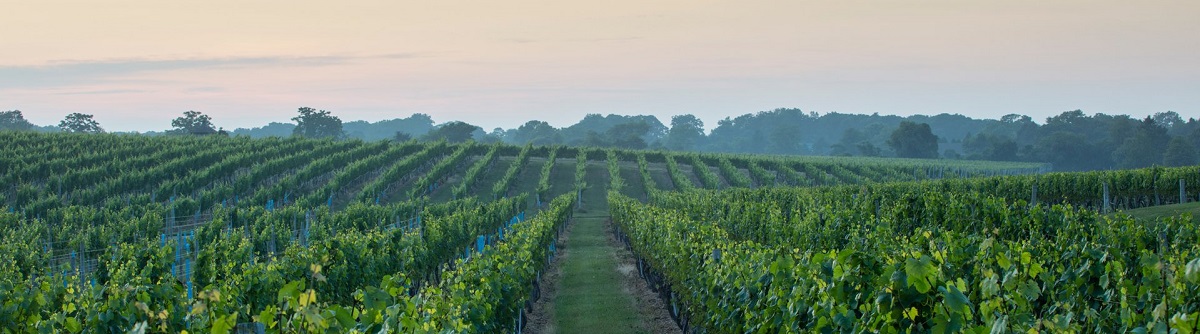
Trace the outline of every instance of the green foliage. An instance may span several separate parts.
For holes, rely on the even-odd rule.
[[[59,124],[59,128],[64,132],[81,133],[101,133],[105,131],[101,128],[98,122],[94,120],[91,114],[73,113],[66,116]]]
[[[653,192],[657,190],[657,187],[655,182],[651,177],[649,170],[649,165],[646,159],[646,154],[637,154],[637,160],[638,168],[644,187],[643,191],[645,195],[649,196]]]
[[[484,171],[484,169],[490,168],[497,158],[497,153],[501,145],[496,143],[489,149],[487,153],[474,164],[464,175],[461,182],[453,188],[453,194],[454,198],[463,198],[467,197],[467,192],[470,191],[476,181]]]
[[[576,166],[574,187],[576,191],[583,191],[587,187],[586,178],[586,170],[588,163],[587,159],[588,155],[588,150],[580,149],[577,154],[576,161]]]
[[[1176,167],[1193,165],[1197,163],[1197,149],[1187,139],[1180,137],[1172,138],[1164,152],[1163,165],[1167,166]]]
[[[938,137],[932,134],[932,131],[929,125],[924,123],[919,124],[905,121],[900,123],[899,127],[893,132],[887,143],[896,153],[897,157],[910,158],[920,158],[933,159],[938,157]]]
[[[620,165],[617,153],[613,150],[606,150],[606,160],[610,177],[609,191],[614,191],[619,192],[623,190],[625,184],[623,179],[620,175]]]
[[[450,148],[445,142],[439,142],[437,143],[425,145],[425,149],[396,163],[383,172],[380,176],[363,187],[358,196],[360,201],[365,202],[373,202],[378,203],[387,200],[387,195],[392,192],[392,187],[398,182],[402,181],[406,178],[416,178],[409,175],[422,166],[432,162],[434,157],[439,157],[449,152]]]
[[[33,125],[24,118],[20,110],[12,110],[10,111],[6,111],[0,112],[0,131],[6,130],[19,131],[25,131],[33,129]]]
[[[500,332],[514,330],[515,321],[547,259],[555,233],[570,216],[574,192],[555,199],[535,217],[515,222],[531,194],[434,202],[424,195],[451,178],[462,177],[459,189],[477,183],[490,161],[518,156],[492,191],[507,192],[531,154],[547,154],[537,189],[546,192],[549,172],[559,154],[575,155],[575,189],[587,187],[587,168],[606,162],[612,191],[624,188],[623,172],[638,174],[651,205],[668,213],[641,211],[673,224],[647,227],[633,247],[641,255],[667,244],[679,251],[650,261],[660,272],[666,262],[692,274],[718,272],[702,282],[675,275],[672,286],[703,285],[704,292],[677,296],[695,318],[711,318],[712,324],[754,324],[764,331],[799,331],[806,321],[786,329],[771,327],[813,305],[826,305],[807,314],[839,326],[867,317],[860,305],[880,305],[846,296],[890,288],[910,303],[879,310],[900,316],[869,323],[881,329],[908,314],[915,332],[936,326],[973,328],[995,310],[1039,311],[1058,326],[1073,326],[1081,320],[1045,310],[1045,300],[1074,300],[1053,294],[1056,288],[1084,285],[1050,285],[1044,277],[1060,269],[1051,257],[1098,260],[1094,255],[1060,256],[1050,244],[1108,245],[1111,255],[1150,251],[1107,276],[1115,285],[1121,277],[1153,276],[1154,255],[1175,273],[1153,277],[1198,277],[1187,270],[1200,268],[1185,246],[1196,243],[1187,225],[1176,222],[1133,225],[1119,219],[1099,224],[1092,213],[999,199],[1025,197],[1033,184],[1039,186],[1039,203],[1095,206],[1096,187],[1108,181],[1117,201],[1143,207],[1182,179],[1200,185],[1196,167],[969,179],[961,177],[1037,170],[1038,165],[903,160],[829,159],[712,154],[684,156],[671,153],[466,144],[317,140],[298,137],[261,139],[211,137],[49,134],[11,131],[0,133],[0,181],[12,187],[0,193],[0,282],[0,323],[12,332],[112,332],[132,329],[153,332],[222,332],[248,322],[262,323],[268,332]],[[708,170],[705,160],[742,174],[743,184],[765,186],[769,177],[795,182],[811,177],[852,186],[805,189],[780,188],[670,194],[657,190],[649,174],[650,163],[665,164],[673,179],[690,180],[680,167],[690,161],[694,170]],[[1007,288],[998,273],[995,297],[979,297],[989,281],[969,280],[963,258],[989,238],[1000,253],[987,253],[974,268],[1020,266],[1022,285]],[[910,277],[927,276],[923,283],[890,277],[927,256],[934,269],[918,266]],[[765,313],[707,312],[707,301]],[[740,265],[711,267],[713,250],[712,245]],[[1165,306],[1163,313],[1177,329],[1188,320]],[[806,301],[819,297],[820,303],[792,303],[791,309],[765,307],[781,301]],[[956,176],[933,182],[937,170],[953,168]],[[956,194],[988,189],[996,198]],[[872,181],[923,181],[875,186]],[[1009,315],[1009,328],[1028,325]],[[784,291],[783,283],[796,283],[797,291]],[[483,253],[474,248],[483,239]]]
[[[692,190],[696,187],[692,182],[681,170],[673,156],[667,155],[665,158],[668,174],[676,189],[682,191]]]
[[[721,184],[719,177],[709,169],[709,166],[703,161],[699,155],[691,155],[691,163],[693,167],[693,171],[700,180],[704,188],[709,189],[719,189]]]
[[[469,152],[475,144],[471,143],[463,144],[446,158],[438,162],[428,172],[415,182],[409,197],[415,199],[429,195],[444,183],[451,174],[468,156]]]
[[[551,172],[556,163],[556,159],[559,148],[557,147],[552,147],[547,158],[546,162],[541,168],[539,180],[536,190],[537,195],[541,198],[549,198],[550,180]]]
[[[305,207],[314,207],[331,202],[334,197],[348,197],[350,187],[359,183],[365,178],[371,175],[367,173],[381,169],[390,161],[403,162],[403,157],[410,155],[422,147],[414,143],[409,143],[401,145],[387,145],[387,150],[355,161],[346,165],[339,171],[324,185],[298,200],[298,204]]]
[[[509,138],[508,141],[518,144],[544,145],[556,145],[563,144],[563,137],[560,130],[555,128],[546,122],[533,120],[525,123],[516,129],[511,130],[508,134]]]
[[[299,115],[290,119],[297,123],[292,133],[295,136],[301,136],[307,138],[339,138],[343,137],[343,125],[341,119],[324,110],[319,111],[309,107],[302,107],[297,110]]]
[[[722,175],[731,186],[736,187],[742,187],[747,188],[751,186],[751,180],[736,167],[733,164],[731,160],[726,158],[722,158],[718,160],[718,167]]]
[[[493,193],[495,198],[499,198],[508,196],[511,187],[518,174],[527,163],[528,163],[533,146],[531,144],[524,146],[518,154],[513,163],[506,171],[503,177],[493,186]]]
[[[171,125],[174,129],[171,131],[181,134],[207,134],[216,133],[216,129],[211,122],[211,117],[196,111],[185,111],[183,115],[172,120]]]
[[[979,190],[940,191],[942,185],[883,185],[826,188],[753,190],[737,189],[719,192],[655,193],[647,205],[610,191],[612,217],[629,239],[632,250],[651,267],[649,276],[660,275],[675,303],[697,330],[707,332],[952,332],[1069,331],[1082,332],[1137,331],[1180,326],[1194,317],[1200,282],[1188,273],[1200,272],[1200,259],[1200,229],[1184,218],[1168,218],[1148,224],[1124,216],[1106,217],[1086,209],[1058,205],[1029,207],[1023,200],[1010,201]]]
[[[671,120],[671,126],[666,139],[666,148],[673,150],[691,150],[704,139],[704,124],[700,119],[690,114],[673,116]]]
[[[776,182],[776,176],[764,168],[756,161],[750,161],[748,165],[748,169],[755,184],[759,186],[759,187],[774,186]]]
[[[461,121],[455,121],[440,125],[425,135],[422,140],[431,141],[446,141],[450,143],[462,143],[473,139],[473,133],[477,131],[481,131],[481,128]]]
[[[1164,161],[1164,154],[1171,139],[1167,133],[1167,129],[1157,123],[1151,118],[1147,117],[1137,127],[1133,135],[1126,139],[1112,154],[1119,168],[1139,168],[1152,166]]]
[[[649,134],[652,129],[651,124],[644,122],[630,122],[626,123],[617,124],[607,129],[603,134],[595,132],[588,132],[583,144],[589,146],[608,147],[612,147],[628,149],[644,149],[649,145],[645,139]]]

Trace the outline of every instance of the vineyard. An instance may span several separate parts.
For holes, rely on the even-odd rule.
[[[559,250],[557,242],[576,212],[592,207],[584,192],[599,192],[615,227],[612,232],[638,259],[638,272],[662,298],[675,322],[688,333],[863,332],[1155,331],[1189,333],[1200,327],[1200,231],[1187,216],[1140,221],[1119,211],[1200,200],[1200,167],[1048,174],[1042,164],[963,161],[765,156],[468,143],[334,141],[291,138],[161,137],[0,132],[0,259],[0,332],[123,332],[131,329],[155,332],[520,332],[525,328],[545,270]]]
[[[1200,182],[1200,167],[965,179],[811,188],[740,189],[675,193],[654,191],[646,204],[612,191],[609,198],[620,238],[639,256],[639,270],[671,306],[671,312],[683,328],[703,332],[957,332],[990,333],[1019,331],[1082,332],[1194,332],[1200,318],[1200,228],[1188,217],[1172,217],[1146,222],[1121,214],[1103,215],[1114,206],[1129,207],[1198,200],[1200,192],[1187,193],[1185,185]],[[1174,200],[1163,197],[1175,185],[1180,188]]]

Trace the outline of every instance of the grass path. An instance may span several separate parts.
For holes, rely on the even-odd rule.
[[[561,333],[634,333],[641,327],[632,296],[621,285],[621,274],[616,270],[617,262],[613,254],[616,250],[608,242],[605,230],[605,221],[608,217],[576,218],[574,229],[567,245],[571,252],[569,261],[565,262],[562,269],[563,275],[558,288],[554,310],[555,328]]]
[[[629,262],[627,251],[612,238],[609,225],[608,206],[606,195],[607,171],[603,165],[587,167],[589,187],[583,194],[583,208],[577,211],[575,217],[568,227],[560,258],[556,262],[554,272],[546,285],[552,285],[545,299],[547,303],[541,311],[543,325],[534,327],[529,333],[656,333],[678,331],[673,323],[662,321],[666,317],[661,302],[654,303],[647,298],[655,298],[637,277],[636,270]],[[654,308],[661,308],[660,312],[647,311]]]

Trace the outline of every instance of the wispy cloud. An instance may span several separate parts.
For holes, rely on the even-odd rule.
[[[142,93],[147,91],[135,89],[106,89],[104,90],[93,90],[71,91],[58,92],[53,94],[60,95],[96,95],[115,94],[138,93]]]
[[[206,87],[191,87],[184,90],[188,92],[199,93],[212,93],[228,91],[224,88],[220,87],[204,86]]]
[[[393,53],[389,54],[362,56],[347,56],[341,55],[298,57],[273,56],[263,57],[192,58],[184,59],[157,59],[143,58],[88,60],[66,60],[52,61],[42,65],[0,66],[0,89],[23,88],[21,89],[58,87],[111,82],[131,75],[158,72],[204,69],[216,70],[273,67],[307,67],[336,65],[371,59],[409,59],[423,56],[416,53]]]
[[[624,42],[644,39],[643,37],[633,36],[627,36],[625,37],[615,37],[583,38],[559,39],[544,39],[522,38],[508,38],[500,39],[500,41],[516,44],[545,43],[588,43],[611,42]]]
[[[594,38],[572,39],[566,41],[571,42],[583,42],[587,43],[596,42],[620,42],[638,40],[644,39],[641,37],[629,36],[627,37],[599,38]]]

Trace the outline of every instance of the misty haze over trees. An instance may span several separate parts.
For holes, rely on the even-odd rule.
[[[271,123],[262,127],[234,130],[229,134],[254,137],[287,136],[326,137],[368,140],[399,140],[506,142],[514,144],[561,145],[768,154],[899,157],[1050,162],[1056,171],[1063,171],[1191,165],[1200,162],[1200,120],[1193,118],[1184,119],[1177,113],[1169,111],[1137,118],[1126,115],[1086,114],[1082,110],[1067,111],[1038,123],[1028,116],[1012,114],[996,119],[975,119],[955,114],[899,116],[804,112],[798,109],[777,109],[718,120],[710,132],[705,132],[705,122],[690,114],[673,116],[667,125],[654,116],[638,116],[588,114],[578,123],[559,129],[543,121],[531,120],[514,129],[494,128],[490,132],[462,120],[436,124],[430,115],[417,113],[408,117],[376,122],[356,121],[343,123],[333,112],[301,107],[292,123]],[[101,132],[99,125],[90,115],[72,114],[58,127],[41,127],[31,124],[16,110],[0,112],[0,130]],[[188,111],[172,125],[176,128],[161,134],[212,133],[213,119],[199,112]]]

